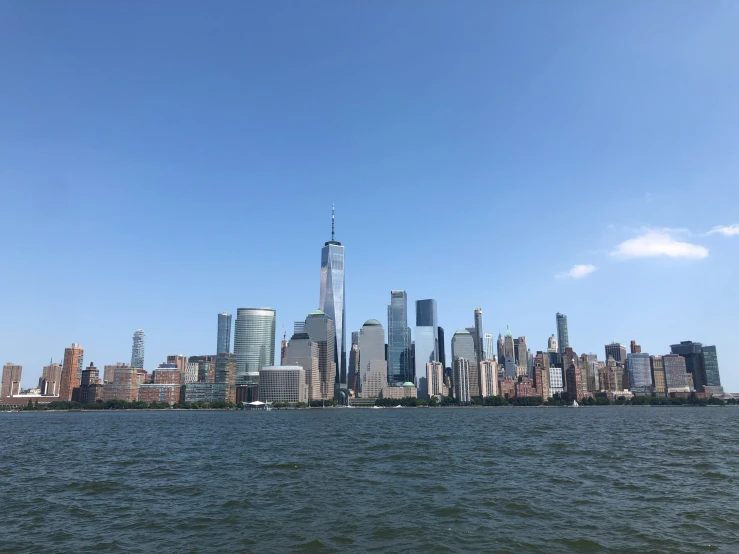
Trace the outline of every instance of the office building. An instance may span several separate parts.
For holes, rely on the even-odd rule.
[[[555,395],[559,395],[561,396],[564,392],[564,381],[563,372],[562,368],[558,367],[551,367],[548,369],[549,379],[549,397],[553,397]]]
[[[379,321],[375,319],[370,319],[365,322],[360,331],[358,339],[359,362],[360,366],[361,396],[365,398],[377,397],[388,383],[387,376],[388,372],[387,363],[385,359],[385,336],[384,331]]]
[[[275,358],[275,345],[276,313],[274,309],[268,308],[238,308],[237,313],[234,338],[234,352],[237,362],[237,377],[252,373],[257,374],[262,367],[273,366]]]
[[[144,368],[145,340],[146,333],[141,329],[139,329],[134,332],[133,338],[131,362],[131,367],[136,368]]]
[[[68,401],[72,400],[79,388],[83,366],[84,350],[79,344],[73,343],[71,347],[65,349],[60,384],[60,391],[59,398],[63,401]]]
[[[475,343],[475,354],[476,362],[478,363],[486,358],[484,351],[484,340],[483,317],[481,308],[474,308],[474,330],[473,335]]]
[[[351,333],[351,345],[348,364],[347,385],[354,393],[356,397],[358,391],[360,374],[359,367],[359,351],[358,344],[359,332],[356,331]]]
[[[558,352],[563,355],[565,351],[569,346],[569,342],[568,329],[567,316],[559,312],[556,314],[557,336]]]
[[[509,327],[507,326],[505,335],[503,338],[503,357],[509,357],[515,360],[515,342]]]
[[[180,354],[181,355],[168,355],[166,363],[173,365],[178,369],[183,372],[187,369],[188,357]]]
[[[452,339],[451,347],[453,360],[460,358],[464,358],[467,371],[467,377],[468,383],[467,388],[469,396],[476,397],[481,396],[479,372],[479,365],[476,358],[475,339],[473,335],[466,329],[461,329],[456,331]]]
[[[321,277],[320,286],[319,309],[326,314],[333,322],[335,335],[333,341],[335,349],[334,362],[337,368],[337,382],[341,387],[345,387],[347,374],[346,361],[346,332],[345,323],[346,317],[345,294],[345,286],[344,247],[335,240],[335,224],[334,209],[332,205],[332,225],[331,240],[325,243],[321,255]]]
[[[318,348],[318,359],[320,400],[330,400],[334,398],[336,386],[338,382],[337,375],[337,368],[334,355],[335,351],[334,340],[336,336],[333,321],[327,314],[320,310],[316,310],[308,315],[305,322],[305,331],[309,336],[310,340],[316,343]]]
[[[387,386],[382,389],[380,396],[383,398],[399,399],[408,398],[418,398],[418,391],[412,382],[406,382],[396,386]]]
[[[39,380],[39,388],[42,395],[51,396],[58,396],[59,392],[62,369],[62,365],[58,363],[54,363],[50,361],[49,365],[43,367],[41,376]]]
[[[690,341],[683,341],[678,344],[671,345],[671,352],[684,357],[686,364],[687,372],[691,374],[696,391],[703,392],[710,394],[722,394],[723,390],[721,385],[716,350],[715,346],[703,346],[702,343]]]
[[[462,357],[454,357],[454,375],[453,379],[454,383],[454,396],[458,403],[463,404],[469,404],[471,400],[470,389],[470,365],[468,360]],[[474,349],[474,344],[472,346]]]
[[[712,395],[719,395],[723,394],[723,388],[721,384],[718,364],[716,346],[702,346],[702,352],[703,364],[706,380],[704,388],[704,391]]]
[[[388,353],[387,357],[388,373],[388,384],[392,386],[401,386],[405,382],[413,379],[410,363],[411,333],[407,323],[407,296],[404,290],[392,290],[391,295],[391,302],[388,308]]]
[[[223,384],[227,385],[226,394],[226,400],[235,403],[236,399],[236,372],[237,362],[235,354],[227,353],[221,353],[216,356],[215,363],[215,383]]]
[[[446,359],[446,354],[445,356],[446,349],[444,329],[440,325],[438,328],[438,342],[439,360],[444,368],[447,368]]]
[[[439,361],[438,344],[439,343],[438,332],[437,310],[436,301],[432,299],[416,300],[416,319],[415,346],[413,354],[415,382],[418,383],[419,379],[426,377],[426,365],[430,362],[434,362]]]
[[[20,394],[20,387],[22,375],[22,366],[13,364],[12,362],[9,362],[4,365],[2,373],[2,379],[0,387],[0,398],[9,398]]]
[[[100,381],[99,376],[99,371],[91,361],[90,366],[82,371],[79,392],[79,402],[82,404],[91,404],[103,399],[103,385]]]
[[[670,354],[662,356],[662,360],[665,376],[666,393],[688,393],[691,389],[688,378],[689,374],[687,370],[686,362],[684,357],[676,354]]]
[[[495,353],[494,349],[494,345],[493,334],[489,332],[485,332],[483,337],[484,343],[484,355],[483,359],[490,359],[490,360],[494,359]]]
[[[286,350],[283,365],[290,366],[299,366],[304,370],[308,401],[317,400],[321,400],[321,394],[319,364],[319,347],[318,343],[311,341],[310,336],[306,332],[294,333],[289,341]]]
[[[608,360],[610,355],[613,359],[617,365],[621,365],[625,364],[626,358],[626,347],[622,344],[616,342],[612,342],[612,343],[605,345],[605,359]]]
[[[641,346],[637,344],[635,340],[631,340],[630,343],[630,353],[634,354],[637,353],[641,353]]]
[[[517,365],[526,367],[528,373],[528,349],[526,340],[526,336],[514,339],[514,356],[516,364]]]
[[[666,396],[666,381],[664,365],[664,361],[662,356],[650,356],[650,367],[654,393],[659,396]]]
[[[216,354],[227,353],[231,353],[231,332],[232,318],[231,314],[225,312],[218,314],[217,348]]]
[[[652,392],[651,366],[649,354],[640,352],[638,353],[628,353],[625,366],[629,378],[630,390],[635,394],[647,394]]]
[[[259,398],[261,402],[307,403],[308,399],[307,389],[305,381],[305,373],[302,367],[298,366],[271,366],[262,368],[259,373]]]
[[[547,352],[558,352],[558,348],[557,341],[553,333],[548,340],[548,343]]]

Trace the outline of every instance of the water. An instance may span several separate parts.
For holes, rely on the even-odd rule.
[[[236,412],[0,413],[0,500],[0,552],[334,552],[398,551],[427,552],[739,552],[739,408],[613,408],[414,409]]]

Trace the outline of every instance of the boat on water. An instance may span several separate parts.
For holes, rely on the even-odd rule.
[[[382,409],[382,407],[380,406],[375,406],[377,405],[373,406],[372,405],[372,409]]]
[[[573,400],[573,403],[571,407],[579,407],[579,405],[576,400]]]

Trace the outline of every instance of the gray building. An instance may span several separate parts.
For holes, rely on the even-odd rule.
[[[346,386],[347,376],[346,353],[346,332],[345,323],[346,317],[345,294],[345,283],[344,248],[341,243],[335,240],[334,209],[332,205],[332,227],[331,240],[326,242],[322,250],[321,259],[321,271],[319,309],[330,317],[333,322],[335,335],[333,340],[334,348],[334,362],[338,368],[337,375],[337,381],[342,387]]]
[[[215,354],[230,353],[231,351],[231,330],[232,318],[231,314],[223,312],[218,315],[217,349]]]
[[[405,382],[414,380],[411,371],[411,333],[407,323],[407,296],[405,290],[392,290],[391,295],[391,302],[388,308],[388,352],[387,361],[388,371],[387,380],[389,386],[401,386]]]
[[[417,385],[420,378],[426,378],[427,370],[426,365],[431,362],[439,361],[439,345],[437,311],[436,301],[432,299],[416,300],[416,317],[415,350],[414,360],[415,368],[415,381]]]
[[[268,308],[238,308],[237,313],[234,338],[234,351],[237,361],[237,376],[241,377],[248,373],[258,373],[262,367],[274,365],[275,355],[275,341],[276,313],[274,309]]]
[[[633,393],[640,394],[644,394],[652,392],[652,382],[650,357],[648,353],[629,353],[626,358],[626,370],[628,373],[630,385],[630,389]]]
[[[258,393],[260,401],[265,402],[308,403],[308,395],[305,380],[305,373],[302,367],[298,366],[272,366],[262,368],[259,373],[259,386]]]
[[[383,387],[387,384],[387,364],[385,358],[385,333],[380,322],[375,319],[368,319],[359,331],[358,344],[359,368],[362,396],[367,397],[378,396]]]
[[[318,343],[311,341],[307,332],[294,333],[288,343],[283,364],[289,366],[298,366],[302,367],[305,373],[305,379],[307,390],[308,400],[320,400],[321,396],[320,392],[319,351]]]
[[[335,357],[335,345],[334,341],[336,336],[333,321],[328,315],[321,310],[316,310],[308,315],[305,322],[305,331],[313,342],[318,345],[319,392],[321,400],[330,400],[334,398],[338,381]]]
[[[479,365],[476,358],[475,339],[473,335],[466,329],[461,329],[456,331],[452,339],[451,347],[452,349],[452,357],[456,366],[456,359],[464,359],[467,368],[468,390],[468,394],[473,397],[481,396],[482,392],[480,388],[479,369]]]
[[[662,356],[662,360],[664,368],[666,392],[668,393],[680,392],[682,393],[691,391],[688,381],[688,376],[685,358],[676,354],[669,354]]]
[[[522,366],[528,366],[528,349],[527,344],[526,337],[520,337],[514,340],[514,356],[516,364]]]
[[[461,357],[454,357],[454,395],[456,400],[461,404],[469,404],[471,400],[470,383],[470,366],[469,361]]]
[[[143,329],[139,329],[133,334],[133,339],[131,363],[131,367],[139,369],[144,368],[145,338],[146,335]]]
[[[683,341],[678,344],[671,345],[671,352],[684,357],[687,370],[692,376],[695,390],[701,392],[706,392],[710,394],[722,394],[723,390],[721,384],[716,351],[715,346],[703,346],[702,343],[690,341]]]
[[[569,344],[568,328],[567,317],[566,315],[558,312],[556,315],[557,335],[558,350],[560,354],[563,354],[570,345]]]
[[[621,365],[625,364],[626,358],[626,347],[622,344],[616,342],[612,342],[612,343],[605,345],[605,360],[607,361],[610,355],[614,360],[617,364]]]
[[[482,360],[486,359],[485,352],[483,320],[482,308],[474,308],[474,336],[475,346],[476,362],[479,364]]]

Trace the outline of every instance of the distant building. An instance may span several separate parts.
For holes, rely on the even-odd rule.
[[[146,333],[141,329],[139,329],[134,332],[133,339],[131,363],[131,367],[136,368],[144,368],[145,340]]]
[[[309,336],[311,341],[315,342],[318,347],[318,360],[320,400],[330,400],[334,398],[336,386],[338,382],[334,340],[336,335],[332,319],[321,310],[316,310],[308,315],[305,322],[305,331]]]
[[[105,365],[104,368],[103,379],[103,383],[114,383],[115,373],[116,369],[123,368],[130,368],[129,365],[122,362],[119,362],[114,365]]]
[[[182,372],[186,371],[188,361],[188,357],[180,354],[178,355],[168,355],[166,364],[172,364],[178,369]]]
[[[400,399],[407,398],[417,398],[417,388],[412,382],[406,382],[399,386],[387,386],[382,389],[381,394],[382,398]]]
[[[443,379],[443,367],[441,363],[437,361],[433,362],[426,363],[427,397],[435,396],[440,398],[443,394],[443,388],[444,384]]]
[[[439,353],[438,349],[439,343],[437,313],[437,307],[435,299],[416,300],[416,322],[415,343],[414,368],[414,376],[416,383],[421,378],[426,376],[426,367],[428,363],[439,361]]]
[[[667,391],[666,388],[666,378],[665,374],[664,361],[662,356],[650,356],[650,364],[652,381],[654,389],[654,393],[659,396],[665,396]]]
[[[631,340],[630,345],[630,353],[634,354],[639,353],[641,353],[641,346],[637,344],[635,340]]]
[[[553,333],[548,340],[548,344],[547,351],[550,352],[558,352],[558,348],[557,341]]]
[[[183,384],[198,382],[199,363],[190,361],[191,357],[186,364],[185,370],[182,376],[183,380]]]
[[[558,342],[558,352],[563,355],[565,351],[569,346],[569,342],[568,329],[567,316],[563,314],[558,312],[556,315],[557,335],[558,337],[557,344]]]
[[[263,402],[278,402],[295,403],[299,402],[308,403],[308,393],[305,381],[305,373],[302,367],[298,366],[272,366],[263,368],[259,373],[259,399]]]
[[[495,357],[494,345],[493,334],[487,331],[484,335],[484,354],[483,359],[488,360],[493,360]]]
[[[621,365],[625,364],[626,358],[626,350],[625,346],[619,343],[613,342],[606,345],[605,348],[605,358],[607,361],[610,355],[614,360],[617,364]]]
[[[467,385],[468,394],[472,397],[481,397],[479,369],[479,365],[476,358],[475,339],[473,335],[466,329],[460,329],[455,332],[451,342],[453,359],[461,358],[465,360],[465,364],[467,368]]]
[[[216,352],[217,354],[226,353],[230,353],[231,349],[231,332],[232,318],[231,314],[225,312],[218,314],[217,348]]]
[[[38,386],[42,395],[51,396],[58,396],[59,392],[62,369],[62,364],[50,362],[50,364],[43,367]]]
[[[550,367],[548,371],[549,375],[549,397],[553,397],[554,395],[558,394],[560,395],[564,393],[564,383],[563,372],[562,368],[558,367]]]
[[[227,401],[236,402],[236,374],[237,360],[235,354],[227,353],[222,353],[217,355],[215,365],[215,383],[227,384]]]
[[[481,393],[482,397],[498,396],[498,365],[496,361],[489,359],[480,362],[479,366]]]
[[[514,340],[514,356],[516,361],[516,365],[523,366],[527,367],[526,371],[528,374],[528,348],[525,335]]]
[[[453,379],[454,383],[454,396],[458,403],[465,404],[469,404],[471,400],[470,391],[470,365],[468,360],[462,357],[454,356],[454,375]]]
[[[8,362],[3,366],[2,379],[0,389],[0,398],[9,398],[20,394],[20,387],[22,375],[22,366],[13,364],[12,362]]]
[[[304,332],[294,333],[288,343],[283,361],[283,365],[290,366],[298,366],[304,369],[308,401],[317,400],[321,400],[321,394],[319,364],[319,346],[317,342],[311,341],[310,336]]]
[[[475,360],[479,370],[479,364],[481,361],[486,359],[485,353],[483,321],[482,308],[474,308],[474,329],[473,336],[475,343]]]
[[[647,394],[652,392],[651,367],[649,353],[628,353],[626,360],[626,370],[629,376],[630,390],[635,394]]]
[[[701,392],[706,392],[711,395],[724,393],[721,384],[717,356],[715,346],[704,346],[700,343],[691,341],[683,341],[678,344],[671,345],[671,353],[683,356],[686,364],[687,372],[690,373],[693,379],[695,390]]]
[[[348,379],[347,387],[354,391],[354,395],[356,396],[358,392],[360,383],[359,382],[360,375],[359,366],[359,349],[358,344],[359,332],[354,331],[351,335],[352,340],[349,355],[348,370],[347,381]]]
[[[370,360],[366,370],[364,370],[362,381],[362,387],[360,395],[361,398],[376,398],[380,396],[383,389],[388,386],[387,377],[387,362],[384,360]]]
[[[234,351],[237,361],[237,377],[249,373],[258,373],[262,367],[274,365],[275,356],[275,343],[276,313],[274,309],[268,308],[238,308],[234,336]]]
[[[444,368],[448,367],[447,366],[446,362],[446,358],[445,351],[446,353],[445,342],[445,336],[444,329],[440,326],[438,327],[439,347],[439,360]]]
[[[691,389],[688,379],[689,374],[687,370],[685,358],[676,354],[662,355],[662,360],[665,376],[666,393],[689,393]]]
[[[360,367],[361,397],[370,398],[379,396],[383,387],[388,384],[387,378],[388,372],[385,357],[385,335],[381,323],[375,319],[369,319],[363,325],[359,333],[358,340],[359,363]],[[382,371],[382,367],[386,367],[384,378],[377,374]]]
[[[67,401],[73,400],[75,395],[79,392],[79,388],[83,366],[84,350],[79,344],[74,343],[71,347],[65,349],[64,358],[60,383],[60,400]]]
[[[91,362],[88,368],[82,371],[79,392],[79,402],[82,404],[90,404],[103,399],[103,386],[100,382],[98,369]]]
[[[388,352],[387,356],[388,368],[388,384],[393,385],[399,385],[414,378],[411,372],[410,360],[411,354],[411,333],[407,323],[407,293],[403,290],[392,290],[391,295],[391,302],[388,308]]]
[[[199,382],[197,383],[189,383],[183,386],[183,400],[187,403],[193,403],[202,402],[206,404],[211,404],[215,402],[226,402],[229,396],[229,386],[225,383],[217,383]]]

